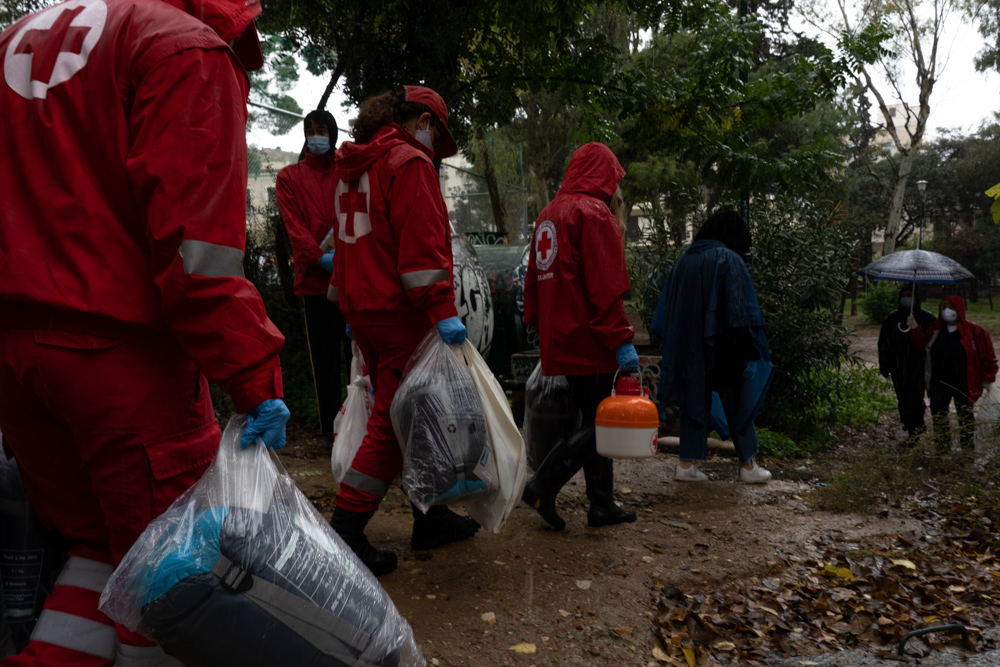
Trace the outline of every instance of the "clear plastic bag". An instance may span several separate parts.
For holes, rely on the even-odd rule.
[[[525,445],[513,417],[508,399],[503,389],[476,348],[467,341],[459,348],[461,360],[471,376],[485,414],[497,477],[496,489],[489,495],[466,506],[468,513],[484,527],[492,532],[497,533],[521,499],[526,481],[526,464]]]
[[[390,409],[392,423],[403,453],[402,483],[411,501],[423,511],[436,504],[467,504],[472,500],[489,495],[497,488],[497,471],[490,444],[485,414],[471,377],[457,357],[441,339],[436,329],[432,329],[416,349],[407,365],[405,376],[397,391]]]
[[[218,455],[201,480],[147,527],[113,574],[101,597],[100,609],[117,622],[160,643],[167,652],[191,667],[271,667],[279,665],[394,667],[395,665],[426,667],[409,627],[384,590],[299,490],[273,454],[263,447],[239,448],[246,417],[238,414],[227,424]]]
[[[536,470],[554,445],[564,438],[569,437],[579,427],[581,420],[578,407],[574,401],[566,376],[543,376],[539,362],[527,381],[525,392],[525,405],[523,437],[527,453],[527,465]]]
[[[996,439],[1000,434],[1000,386],[995,382],[984,386],[984,390],[982,395],[975,405],[976,432],[976,442],[983,443]]]
[[[352,342],[352,358],[350,380],[347,390],[347,397],[334,420],[334,439],[331,460],[332,473],[339,484],[349,469],[367,432],[367,423],[374,408],[374,395],[367,365],[356,342]]]

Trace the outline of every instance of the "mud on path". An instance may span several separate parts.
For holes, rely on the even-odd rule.
[[[409,502],[394,488],[370,524],[368,533],[375,546],[396,550],[401,562],[397,572],[379,579],[414,630],[417,641],[430,664],[476,667],[487,665],[648,665],[653,647],[659,645],[652,620],[657,588],[673,585],[685,593],[706,591],[736,580],[772,576],[829,541],[853,543],[859,548],[892,541],[895,535],[912,533],[920,524],[891,514],[881,518],[820,513],[805,498],[812,486],[792,480],[801,462],[770,466],[779,480],[759,487],[735,483],[736,460],[713,459],[704,468],[713,481],[686,485],[671,480],[677,456],[660,454],[653,460],[616,462],[616,495],[621,503],[639,514],[636,523],[597,529],[587,527],[583,475],[579,475],[565,487],[558,506],[568,525],[563,532],[552,531],[533,511],[522,505],[515,509],[500,534],[481,533],[470,540],[431,551],[415,552],[408,549],[412,520]],[[280,455],[302,490],[329,518],[335,486],[320,439],[295,439]],[[534,644],[535,654],[519,654],[509,649],[517,644]],[[491,611],[496,621],[483,620]]]

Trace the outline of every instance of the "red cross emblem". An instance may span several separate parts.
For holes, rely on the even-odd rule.
[[[4,75],[9,87],[26,99],[45,98],[49,89],[69,80],[86,65],[90,53],[102,34],[106,22],[107,8],[102,0],[72,0],[32,16],[12,39],[5,54]]]
[[[357,239],[371,232],[371,223],[369,215],[370,192],[368,175],[366,171],[360,178],[348,184],[343,181],[339,181],[334,195],[335,199],[335,207],[339,228],[339,238],[347,243],[355,243]]]
[[[538,271],[546,271],[551,267],[554,262],[558,252],[558,241],[555,224],[550,220],[546,220],[538,224],[535,234],[535,258]]]

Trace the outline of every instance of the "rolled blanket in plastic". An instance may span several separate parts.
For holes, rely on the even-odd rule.
[[[229,420],[218,456],[202,479],[147,528],[113,574],[101,598],[101,608],[109,617],[161,644],[165,651],[190,667],[271,667],[275,665],[308,665],[316,667],[394,667],[425,666],[410,629],[380,585],[296,487],[270,451],[256,446],[241,451],[238,443],[246,419],[242,414]]]

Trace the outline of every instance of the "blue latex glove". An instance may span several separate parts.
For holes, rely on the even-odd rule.
[[[443,341],[447,344],[454,344],[461,345],[466,339],[467,333],[467,329],[457,316],[453,316],[445,319],[437,323],[436,327]]]
[[[334,252],[329,252],[322,255],[319,261],[319,266],[329,273],[332,273],[333,269],[333,262]]]
[[[625,344],[618,347],[616,351],[617,360],[621,371],[638,371],[640,367],[638,354],[633,344]]]
[[[350,324],[346,324],[345,327],[345,332],[348,338],[353,341],[355,339],[354,338]]]
[[[274,449],[280,449],[286,445],[285,426],[290,416],[290,411],[281,399],[271,399],[264,402],[248,414],[247,425],[241,437],[241,448],[246,448],[254,443]]]

